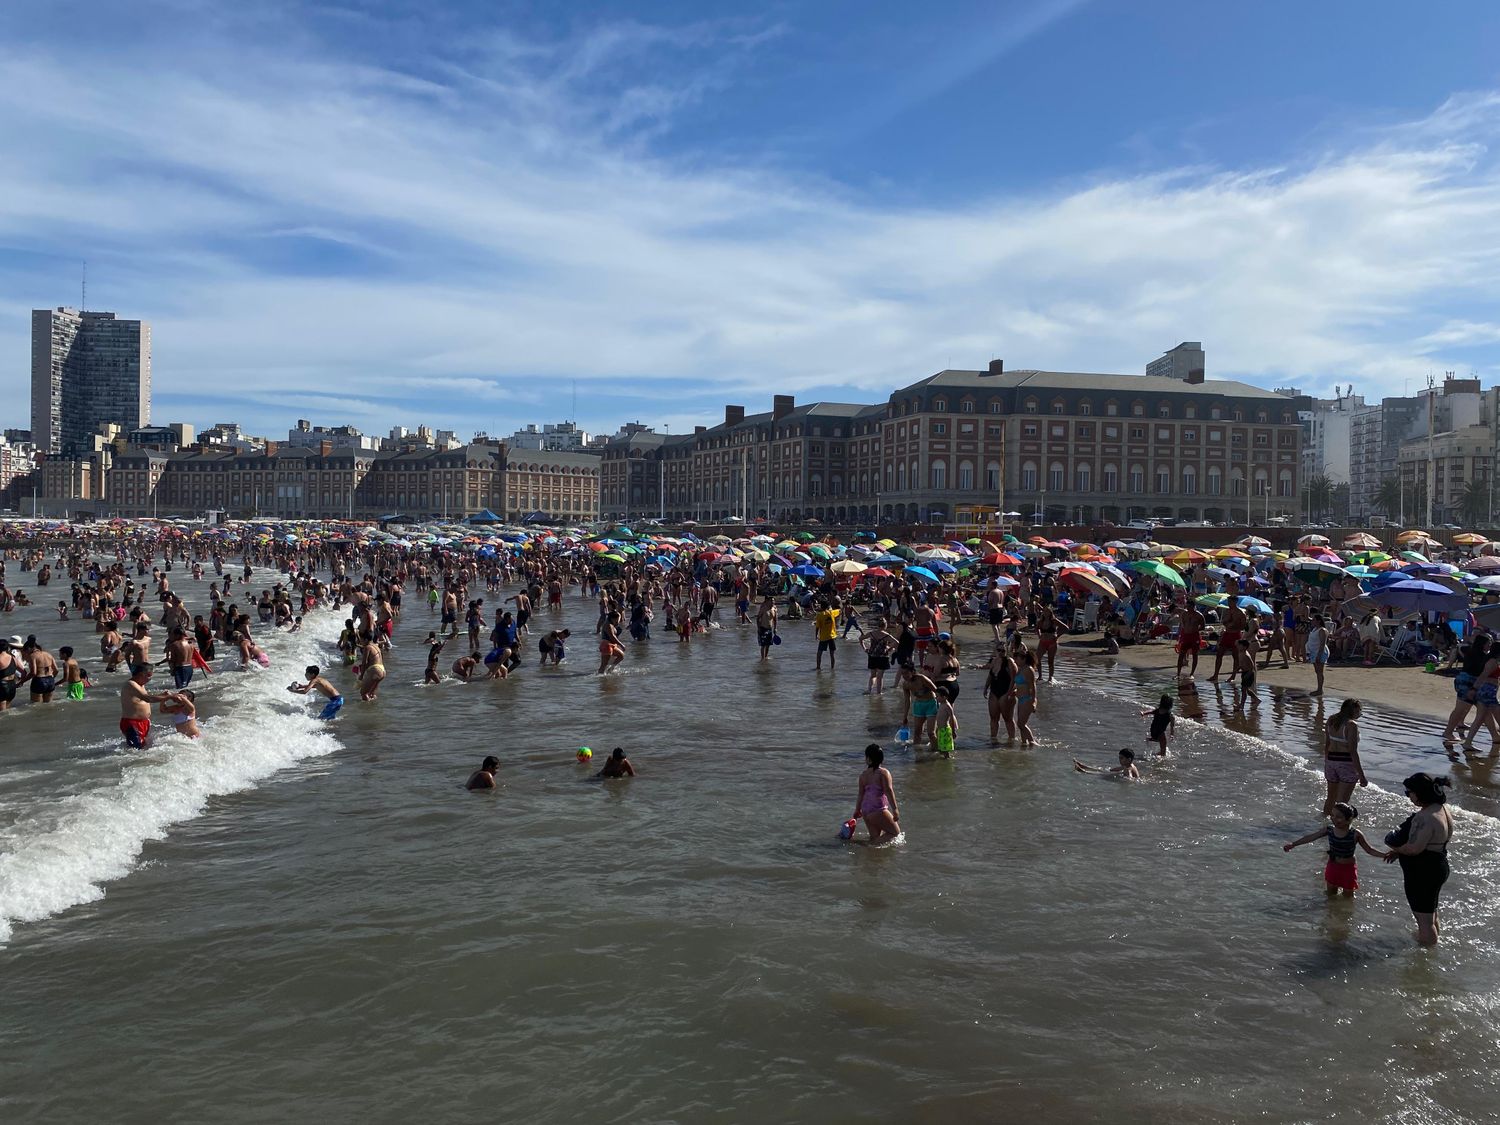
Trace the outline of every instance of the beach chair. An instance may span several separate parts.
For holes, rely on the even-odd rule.
[[[1396,630],[1388,644],[1376,651],[1376,665],[1386,661],[1396,664],[1409,663],[1415,656],[1407,650],[1413,649],[1417,631],[1404,622]]]
[[[1093,632],[1098,626],[1098,617],[1100,609],[1100,603],[1092,600],[1075,611],[1072,626],[1072,632]]]

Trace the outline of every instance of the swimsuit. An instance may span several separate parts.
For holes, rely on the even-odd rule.
[[[911,710],[912,718],[934,718],[938,713],[939,705],[936,699],[913,699]]]
[[[861,815],[868,816],[886,810],[890,807],[881,783],[878,779],[874,783],[866,784],[862,789],[860,807]]]
[[[34,676],[30,682],[30,695],[37,696],[51,694],[55,687],[55,676]]]
[[[935,740],[938,753],[947,756],[954,752],[954,738],[951,726],[943,726],[936,731]]]
[[[318,718],[322,720],[331,720],[337,715],[344,704],[344,700],[342,695],[335,695],[327,701],[319,715]]]
[[[1357,839],[1353,829],[1344,838],[1336,835],[1332,826],[1328,826],[1325,830],[1328,843],[1328,858],[1324,872],[1325,881],[1328,885],[1352,892],[1358,889],[1357,870],[1354,858]]]
[[[128,745],[133,748],[144,748],[149,737],[151,726],[149,719],[143,719],[121,718],[119,725],[120,729]]]
[[[1358,783],[1359,773],[1353,762],[1352,754],[1347,748],[1339,750],[1331,749],[1336,744],[1341,747],[1347,747],[1347,736],[1330,731],[1326,734],[1328,747],[1325,751],[1324,773],[1326,782],[1353,785]]]
[[[84,692],[84,685],[82,681],[76,681],[68,684],[67,694],[70,699],[82,701],[85,697]]]
[[[175,687],[179,690],[187,688],[190,684],[194,676],[194,670],[191,664],[172,668],[171,671]]]

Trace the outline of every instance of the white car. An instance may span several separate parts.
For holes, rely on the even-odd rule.
[[[1155,522],[1147,519],[1135,519],[1128,522],[1126,527],[1133,530],[1153,530],[1157,525]]]

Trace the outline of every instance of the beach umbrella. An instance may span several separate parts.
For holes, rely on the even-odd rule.
[[[1465,594],[1456,592],[1442,584],[1421,579],[1410,579],[1385,585],[1372,595],[1378,603],[1417,612],[1434,612],[1455,613],[1467,610],[1470,598]]]
[[[1311,533],[1301,536],[1297,541],[1297,545],[1326,545],[1330,542],[1328,538],[1320,534]]]
[[[1135,549],[1136,544],[1119,540],[1112,540],[1104,544],[1105,548],[1111,550],[1130,550]]]
[[[981,545],[983,542],[978,536],[972,537],[964,541],[965,546],[974,547]]]
[[[1305,558],[1287,560],[1286,569],[1292,577],[1307,584],[1322,586],[1329,586],[1334,579],[1345,576],[1346,572],[1342,566],[1329,562]]]
[[[809,563],[804,563],[791,567],[789,573],[799,577],[821,578],[825,573],[823,569]]]
[[[947,562],[954,561],[961,557],[953,551],[941,548],[932,548],[917,553],[917,558],[926,561],[940,560]]]
[[[1369,550],[1378,550],[1381,546],[1379,540],[1367,533],[1359,532],[1347,535],[1343,541],[1344,548],[1353,548]]]
[[[1426,555],[1416,551],[1407,550],[1400,552],[1399,557],[1411,563],[1425,563],[1429,561]]]
[[[864,571],[862,577],[867,579],[872,578],[887,578],[892,576],[892,572],[879,566],[871,566]]]
[[[959,568],[941,559],[927,560],[926,568],[938,574],[945,574],[956,573]]]
[[[1262,547],[1269,548],[1271,545],[1269,541],[1261,537],[1248,535],[1236,542],[1236,545],[1248,548],[1257,546]]]
[[[1127,568],[1172,586],[1185,589],[1187,584],[1180,573],[1169,565],[1159,560],[1149,559],[1139,560],[1126,564]]]
[[[1021,559],[1012,554],[1001,552],[996,552],[984,555],[980,561],[987,565],[994,566],[1009,566],[1020,565]],[[1496,558],[1496,566],[1500,569],[1500,558]]]
[[[1482,534],[1471,532],[1465,532],[1454,535],[1452,538],[1453,543],[1457,545],[1468,546],[1477,546],[1488,542],[1488,537]]]
[[[818,558],[827,559],[831,557],[832,552],[826,545],[819,543],[814,543],[809,545],[806,549],[810,554]]]
[[[1236,547],[1223,547],[1211,552],[1211,556],[1215,559],[1221,560],[1236,559],[1248,559],[1250,556],[1246,551]]]
[[[1191,549],[1183,549],[1167,557],[1167,562],[1180,567],[1208,561],[1209,556],[1202,551]]]
[[[1474,588],[1488,592],[1500,592],[1500,575],[1490,575],[1492,576],[1478,578],[1471,583]]]
[[[932,570],[922,566],[908,566],[905,572],[907,576],[914,576],[933,583],[938,583],[940,580],[937,575]]]
[[[1183,551],[1183,548],[1177,545],[1162,543],[1152,543],[1147,546],[1147,554],[1154,557],[1160,557],[1169,556]]]
[[[1453,574],[1458,572],[1457,567],[1447,563],[1427,561],[1414,562],[1400,568],[1402,572],[1411,575],[1426,576],[1432,574]]]
[[[1071,568],[1063,572],[1059,577],[1059,584],[1087,594],[1096,594],[1101,597],[1113,597],[1117,595],[1114,588],[1091,570],[1082,568]]]
[[[913,561],[917,559],[917,554],[911,547],[903,545],[899,545],[890,548],[889,553],[894,556],[906,561]]]
[[[811,542],[817,539],[817,536],[812,533],[804,531],[796,534],[794,538],[803,543]]]
[[[1346,568],[1346,574],[1353,576],[1362,580],[1376,577],[1380,572],[1370,567],[1362,565],[1352,565]]]
[[[1487,573],[1500,571],[1500,556],[1484,555],[1471,560],[1468,564],[1470,570],[1477,573]]]
[[[844,559],[832,563],[828,569],[836,575],[845,576],[857,575],[865,572],[869,569],[865,564],[852,560]]]
[[[1012,588],[1019,586],[1019,582],[1015,579],[1002,575],[996,575],[986,580],[982,585],[987,584],[1000,587],[1001,589]]]

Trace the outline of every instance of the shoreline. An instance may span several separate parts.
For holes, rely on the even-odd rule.
[[[1325,693],[1338,698],[1353,697],[1385,707],[1445,723],[1454,705],[1454,676],[1427,673],[1421,665],[1403,666],[1330,663],[1325,674]],[[1173,673],[1178,659],[1174,643],[1162,640],[1122,646],[1116,655],[1104,652],[1102,632],[1066,634],[1059,641],[1059,653],[1090,660],[1111,659],[1138,670]],[[1284,670],[1277,660],[1268,668],[1256,667],[1259,685],[1308,693],[1317,685],[1310,666],[1294,662]],[[988,646],[992,636],[988,625],[964,624],[953,630],[968,655]],[[1213,670],[1214,653],[1200,653],[1196,682],[1207,682]],[[1228,679],[1227,661],[1221,681]],[[1027,635],[1028,642],[1034,646],[1035,635]]]

